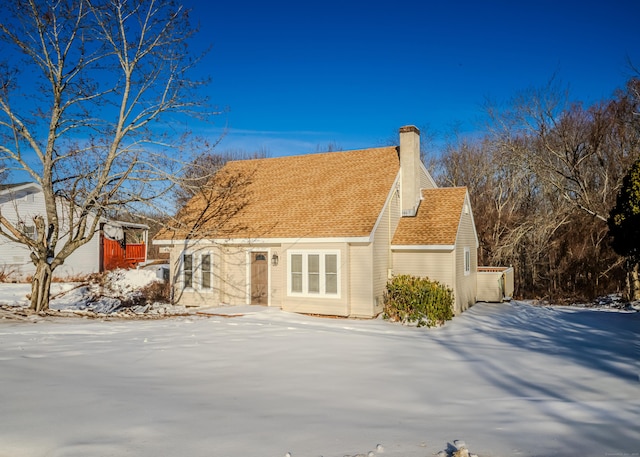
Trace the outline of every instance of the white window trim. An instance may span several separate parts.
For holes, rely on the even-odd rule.
[[[210,293],[214,292],[215,286],[215,277],[214,273],[215,265],[215,258],[212,251],[202,251],[198,250],[197,252],[186,250],[180,253],[179,273],[180,283],[183,290],[188,291],[196,291],[204,293]],[[211,276],[210,281],[211,286],[207,288],[202,287],[202,255],[210,255],[210,272]],[[192,285],[188,287],[185,286],[184,277],[184,255],[192,255]]]
[[[464,275],[466,276],[470,275],[471,271],[471,259],[470,248],[465,246],[464,251],[463,265],[464,271]]]
[[[293,297],[317,298],[330,299],[337,299],[341,298],[341,250],[289,250],[287,253],[287,295]],[[319,255],[320,285],[320,293],[308,293],[309,280],[308,269],[308,255]],[[337,283],[337,293],[326,293],[326,278],[325,255],[336,255]],[[303,292],[292,292],[291,267],[292,264],[291,259],[293,255],[302,255],[302,288]]]
[[[212,253],[207,251],[199,253],[198,258],[199,261],[196,270],[198,273],[197,279],[200,290],[209,292],[214,290],[214,258]],[[203,273],[202,264],[203,266],[202,259],[204,255],[209,256],[209,287],[205,288],[202,284]]]

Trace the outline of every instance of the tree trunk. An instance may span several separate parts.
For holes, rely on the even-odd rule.
[[[46,262],[40,261],[36,267],[36,271],[33,277],[32,284],[30,309],[38,313],[45,311],[49,308],[50,291],[52,275],[51,265]]]
[[[636,301],[640,300],[640,264],[634,263],[628,268],[627,275],[627,291],[628,297],[626,298],[630,301]]]

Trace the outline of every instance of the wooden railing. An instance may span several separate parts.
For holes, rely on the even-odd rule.
[[[146,261],[146,244],[142,243],[131,244],[127,244],[124,250],[119,242],[105,238],[103,240],[103,270],[111,270],[117,268],[134,268],[140,263]]]

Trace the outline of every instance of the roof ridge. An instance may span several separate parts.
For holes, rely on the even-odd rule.
[[[392,149],[396,149],[400,146],[394,145],[384,146],[369,148],[354,149],[338,151],[326,151],[288,155],[271,157],[267,157],[248,159],[239,159],[231,160],[227,163],[242,163],[263,161],[280,160],[307,158],[316,158],[320,156],[339,155],[355,153],[360,153],[372,151],[378,151]]]

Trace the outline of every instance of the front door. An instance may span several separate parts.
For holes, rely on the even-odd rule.
[[[268,252],[251,252],[251,305],[268,305]]]

